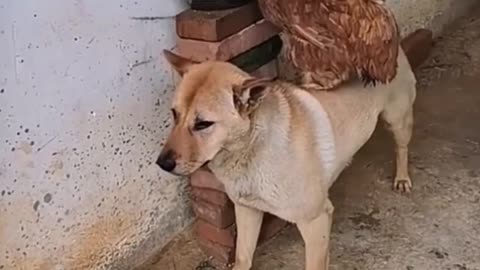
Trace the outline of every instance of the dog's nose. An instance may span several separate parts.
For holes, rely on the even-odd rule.
[[[174,155],[172,151],[168,151],[166,152],[161,154],[157,160],[156,164],[161,168],[166,171],[168,172],[172,172],[175,168],[176,167],[176,163]]]

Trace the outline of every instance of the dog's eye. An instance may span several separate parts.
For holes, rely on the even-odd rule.
[[[196,122],[194,126],[194,130],[197,131],[203,130],[213,125],[215,123],[211,121],[198,121],[200,122]]]

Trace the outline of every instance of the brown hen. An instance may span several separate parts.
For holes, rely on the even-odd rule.
[[[283,52],[285,56],[302,74],[303,84],[307,87],[325,90],[333,89],[341,83],[355,76],[360,77],[366,84],[379,82],[388,83],[396,76],[397,58],[400,42],[398,27],[392,12],[386,7],[384,0],[257,0],[265,18],[281,29],[281,36],[284,43]]]

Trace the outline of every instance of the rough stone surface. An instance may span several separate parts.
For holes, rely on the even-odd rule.
[[[414,185],[412,193],[407,195],[399,194],[392,190],[392,179],[394,167],[391,135],[381,125],[367,145],[362,149],[331,190],[331,195],[335,208],[331,246],[331,270],[480,270],[480,211],[480,127],[477,123],[480,118],[480,33],[480,8],[474,13],[451,26],[446,33],[438,38],[428,61],[416,70],[419,83],[417,101],[415,107],[415,126],[412,144],[410,169]],[[292,226],[257,250],[253,270],[293,270],[304,269],[304,247],[298,231]],[[182,270],[193,269],[198,262],[204,259],[194,241],[182,234],[175,248],[168,251],[168,256],[161,256],[159,264],[145,268],[151,270]],[[162,267],[173,261],[177,263],[176,268]],[[193,256],[187,256],[187,252],[192,252]]]
[[[221,245],[212,241],[207,240],[205,239],[199,238],[198,241],[200,247],[215,260],[215,264],[220,265],[226,265],[231,264],[229,263],[233,261],[235,254],[235,250],[233,247],[229,247]]]

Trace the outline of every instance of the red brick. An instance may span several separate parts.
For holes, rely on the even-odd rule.
[[[201,200],[220,206],[224,206],[228,204],[229,203],[229,199],[225,192],[217,191],[212,189],[198,188],[193,187],[191,191],[192,199],[197,200]]]
[[[251,3],[240,7],[226,10],[212,11],[200,11],[189,9],[176,16],[176,23],[177,33],[179,37],[183,38],[207,41],[220,41],[237,32],[243,29],[262,18],[261,12],[256,2],[252,1]]]
[[[432,31],[425,29],[419,29],[409,35],[402,40],[401,44],[406,54],[412,68],[416,68],[425,61],[428,57],[433,46],[433,35]]]
[[[266,41],[274,36],[278,33],[278,29],[268,22],[263,19],[258,22],[253,24],[223,40],[216,42],[212,42],[200,41],[191,39],[177,38],[177,49],[179,54],[185,57],[196,61],[217,60],[221,60],[226,61]]]
[[[220,229],[202,220],[197,220],[195,226],[196,232],[198,237],[203,239],[208,240],[226,247],[235,247],[235,242],[236,236],[235,227],[236,226],[232,225],[224,229]]]
[[[190,179],[192,187],[201,188],[211,189],[224,192],[225,190],[223,185],[208,168],[204,167],[198,170],[191,175]]]
[[[262,66],[256,70],[251,73],[253,76],[260,77],[270,77],[274,78],[278,77],[278,63],[276,59],[275,59],[270,62]]]
[[[218,228],[222,229],[226,228],[234,223],[235,219],[233,204],[229,203],[225,206],[221,206],[215,205],[201,200],[197,200],[192,202],[192,206],[194,211],[198,218],[203,220],[217,227]]]
[[[235,249],[231,247],[226,247],[208,240],[200,238],[198,238],[198,242],[202,250],[209,256],[211,256],[215,258],[220,263],[224,264],[228,264],[233,263],[235,256]]]
[[[278,233],[284,228],[285,228],[288,223],[286,221],[279,218],[275,216],[269,214],[265,214],[259,238],[259,243],[261,243],[270,239],[273,237]]]

